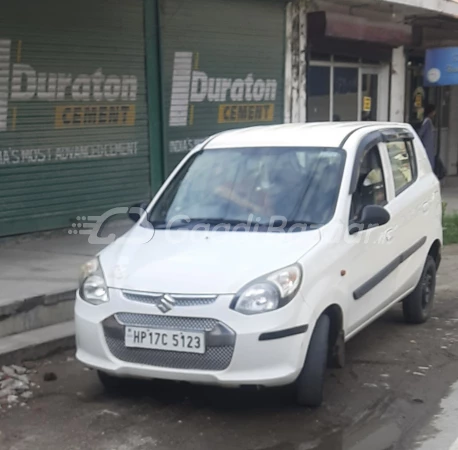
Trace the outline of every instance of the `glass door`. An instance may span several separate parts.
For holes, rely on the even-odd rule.
[[[380,119],[379,114],[379,104],[378,100],[379,94],[379,73],[375,70],[365,69],[361,69],[360,94],[360,107],[359,120],[364,121],[376,121]]]
[[[333,74],[333,85],[332,108],[332,121],[352,121],[357,120],[358,114],[358,67],[335,67]]]
[[[379,66],[370,66],[359,63],[353,63],[335,62],[333,58],[329,61],[312,61],[307,73],[307,121],[311,122],[330,121],[386,121],[389,117],[388,111],[389,101],[389,65]]]

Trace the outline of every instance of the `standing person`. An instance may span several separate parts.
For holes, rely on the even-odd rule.
[[[428,155],[429,160],[434,171],[435,169],[435,159],[436,154],[435,149],[435,137],[433,119],[436,114],[436,107],[432,104],[428,104],[425,108],[424,120],[419,130],[418,135],[422,141]]]

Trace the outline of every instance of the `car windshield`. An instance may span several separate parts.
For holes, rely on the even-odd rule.
[[[156,227],[183,228],[198,222],[213,226],[221,223],[231,225],[253,223],[259,224],[260,230],[267,225],[291,227],[298,224],[307,225],[321,225],[330,221],[334,213],[340,186],[346,152],[340,149],[317,147],[290,147],[284,148],[274,147],[272,148],[245,148],[211,149],[198,152],[187,162],[173,179],[149,214],[148,221]]]

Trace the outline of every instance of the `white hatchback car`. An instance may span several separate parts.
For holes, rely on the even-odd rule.
[[[315,407],[322,403],[325,367],[344,365],[344,343],[401,300],[405,318],[408,323],[422,323],[429,318],[434,297],[436,273],[441,257],[442,236],[440,184],[430,167],[424,147],[410,125],[390,123],[338,123],[267,126],[228,131],[212,137],[187,155],[144,211],[130,214],[137,222],[126,234],[99,253],[98,257],[84,266],[76,301],[77,359],[97,370],[106,388],[117,388],[125,377],[157,378],[227,386],[293,386],[298,403]]]

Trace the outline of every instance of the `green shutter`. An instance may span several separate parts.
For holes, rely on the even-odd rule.
[[[86,0],[71,2],[56,0],[3,0],[0,18],[0,236],[25,232],[71,226],[78,216],[99,215],[110,209],[147,198],[150,194],[150,178],[147,109],[145,78],[144,18],[142,1]]]
[[[277,1],[260,0],[160,0],[163,71],[165,139],[164,145],[166,174],[170,172],[187,152],[196,144],[214,133],[234,128],[283,122],[285,3]]]

